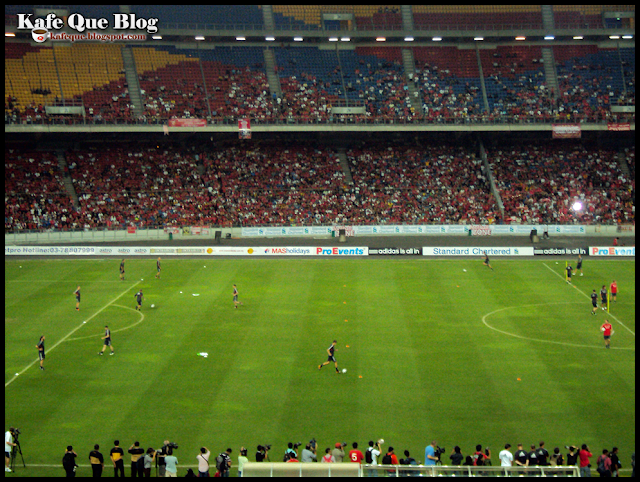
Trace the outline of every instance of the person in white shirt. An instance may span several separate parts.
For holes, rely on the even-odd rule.
[[[198,465],[199,477],[209,477],[209,465],[210,451],[205,447],[201,447],[200,452],[197,456]]]
[[[10,464],[12,448],[16,445],[13,439],[13,433],[15,429],[12,426],[5,434],[5,472],[12,472],[9,466]]]
[[[247,450],[245,447],[241,447],[240,450],[240,454],[238,457],[238,477],[241,477],[242,475],[243,468],[244,464],[248,462],[247,454]]]
[[[513,456],[509,449],[511,446],[508,442],[505,446],[504,450],[502,450],[499,454],[499,458],[501,462],[501,466],[505,467],[506,466],[512,466],[513,464]]]

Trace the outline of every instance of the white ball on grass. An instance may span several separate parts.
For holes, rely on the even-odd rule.
[[[151,304],[150,307],[153,308],[156,306],[153,304]]]
[[[347,371],[346,367],[345,369],[344,367],[342,370],[342,373],[346,373]]]

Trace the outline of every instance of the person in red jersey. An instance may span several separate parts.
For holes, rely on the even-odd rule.
[[[606,348],[610,348],[610,340],[613,330],[612,331],[612,326],[608,320],[605,320],[601,327],[601,331],[603,332],[605,346]]]
[[[364,456],[362,452],[358,449],[358,444],[357,442],[353,442],[352,446],[352,450],[350,450],[348,456],[349,456],[349,460],[354,463],[361,463],[361,462],[364,458]]]
[[[614,279],[610,286],[611,300],[611,301],[616,302],[617,288],[617,284],[615,280]]]

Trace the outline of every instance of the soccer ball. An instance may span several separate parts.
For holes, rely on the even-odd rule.
[[[344,367],[342,370],[342,373],[346,373],[347,371],[346,367],[345,369]]]
[[[156,306],[153,304],[151,304],[150,307],[153,308]]]

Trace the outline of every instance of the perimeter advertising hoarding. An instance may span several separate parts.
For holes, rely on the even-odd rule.
[[[486,252],[489,257],[498,256],[534,256],[534,247],[460,247],[442,246],[440,247],[423,247],[422,252],[423,256],[468,256],[481,257]]]
[[[221,246],[211,247],[162,247],[86,246],[5,246],[5,255],[22,256],[83,256],[156,256],[160,255],[181,256],[312,256],[335,257],[368,256],[369,252],[368,247],[321,247],[317,246],[299,247],[225,247]]]
[[[627,247],[626,246],[612,247],[595,247],[589,246],[589,255],[592,256],[620,257],[623,256],[635,256],[635,246],[631,246]]]

